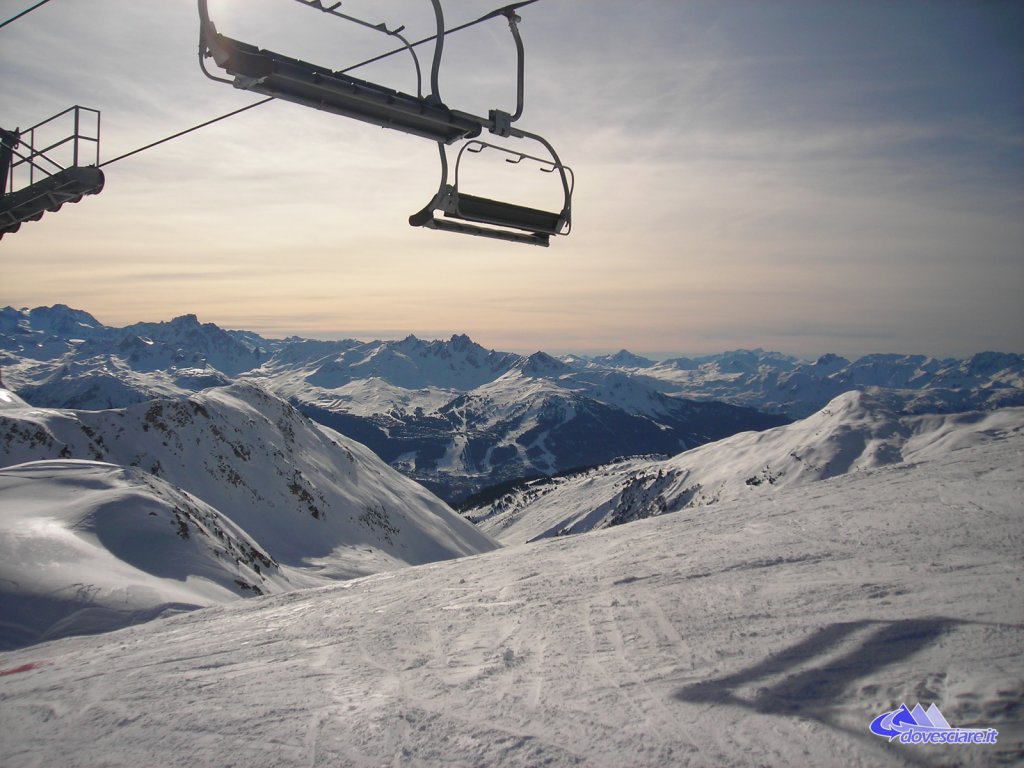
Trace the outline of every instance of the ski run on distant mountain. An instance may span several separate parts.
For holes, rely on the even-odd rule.
[[[633,460],[574,474],[568,477],[526,482],[465,514],[489,534],[510,543],[584,532],[654,516],[741,499],[771,498],[777,489],[938,455],[969,445],[1018,434],[1024,429],[1024,407],[948,415],[897,416],[874,397],[855,391],[837,397],[821,411],[793,424],[760,432],[746,432],[683,453],[666,460]]]

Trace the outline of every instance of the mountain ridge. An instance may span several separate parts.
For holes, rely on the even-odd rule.
[[[189,314],[164,323],[138,323],[120,330],[98,325],[89,313],[61,306],[28,311],[0,310],[0,362],[9,385],[28,401],[42,406],[92,409],[121,407],[158,397],[185,398],[203,388],[250,380],[288,400],[304,413],[370,446],[391,464],[454,503],[486,487],[519,477],[560,472],[639,454],[672,454],[739,431],[762,429],[811,414],[842,393],[855,389],[868,391],[899,413],[956,412],[1024,405],[1024,355],[988,352],[963,360],[939,360],[918,355],[869,355],[852,362],[831,353],[811,362],[764,349],[737,349],[710,356],[653,361],[624,350],[604,357],[522,355],[485,349],[464,334],[427,342],[412,335],[393,341],[266,339],[247,331],[224,331]]]
[[[529,481],[480,507],[462,512],[484,530],[506,543],[525,542],[605,528],[640,519],[715,505],[734,500],[770,496],[782,488],[811,484],[842,475],[901,463],[1024,432],[1024,407],[952,415],[898,416],[879,399],[861,392],[849,392],[834,399],[822,410],[802,420],[761,432],[740,433],[666,459],[642,459],[598,467],[565,478]]]

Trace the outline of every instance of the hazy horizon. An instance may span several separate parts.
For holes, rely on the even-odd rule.
[[[678,358],[697,358],[738,351],[758,351],[786,355],[804,360],[813,361],[825,354],[835,354],[852,361],[872,354],[922,355],[938,359],[964,359],[976,354],[990,352],[1013,354],[1024,354],[1021,349],[977,349],[965,355],[945,354],[927,350],[910,349],[894,352],[871,350],[863,352],[846,350],[839,348],[808,352],[802,352],[789,348],[769,347],[758,343],[727,346],[697,350],[670,350],[644,349],[641,343],[612,348],[577,348],[510,346],[496,345],[465,331],[426,331],[383,329],[360,334],[328,331],[295,333],[270,331],[246,325],[226,326],[191,312],[171,317],[134,319],[126,322],[110,322],[85,307],[77,307],[58,302],[71,309],[86,311],[104,326],[121,328],[139,323],[165,323],[185,315],[195,315],[199,323],[213,323],[225,330],[254,333],[265,339],[275,341],[295,337],[312,340],[333,341],[352,340],[364,343],[380,341],[398,341],[411,336],[425,342],[448,341],[455,336],[465,335],[475,343],[489,350],[525,355],[542,352],[558,357],[569,355],[588,357],[611,355],[624,351],[656,361]],[[8,307],[22,312],[49,305],[37,305],[37,307]]]

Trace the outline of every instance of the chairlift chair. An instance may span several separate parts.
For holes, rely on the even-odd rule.
[[[401,34],[403,27],[392,29],[383,24],[372,24],[338,11],[341,2],[326,6],[318,0],[294,0],[310,7],[400,39],[413,58],[417,73],[417,95],[406,94],[350,75],[346,70],[336,71],[229,38],[219,33],[209,16],[207,0],[198,0],[200,23],[200,64],[207,77],[247,90],[403,132],[438,142],[443,177],[438,192],[424,209],[410,217],[410,224],[440,230],[547,246],[551,235],[568,234],[571,228],[572,171],[561,163],[552,146],[541,137],[512,126],[523,112],[524,49],[517,25],[516,8],[528,3],[519,2],[491,12],[477,21],[506,16],[517,48],[517,107],[514,113],[493,109],[486,118],[449,108],[440,98],[438,80],[445,33],[444,18],[440,0],[431,0],[437,28],[430,74],[430,93],[424,96],[419,63],[412,45]],[[463,193],[458,189],[458,169],[464,152],[478,153],[489,147],[509,154],[511,163],[527,159],[540,163],[542,170],[559,174],[564,197],[563,209],[556,213]],[[532,139],[540,142],[550,153],[551,161],[476,140],[484,129],[502,138]],[[449,185],[446,146],[465,140],[458,155],[453,184]],[[206,69],[204,59],[210,58],[233,79],[212,76]],[[444,215],[440,218],[433,215],[436,210]]]
[[[442,170],[441,182],[437,193],[424,209],[410,217],[410,225],[542,246],[548,246],[551,235],[567,235],[571,228],[570,206],[573,183],[571,169],[561,164],[551,147],[545,142],[554,159],[549,160],[513,151],[497,145],[475,139],[465,143],[458,155],[452,184],[448,184],[448,167],[447,156],[443,145],[439,145]],[[505,161],[515,164],[528,160],[540,164],[540,171],[560,174],[564,189],[564,204],[562,210],[557,213],[465,193],[459,190],[459,172],[464,154],[478,154],[488,149],[495,150],[510,155]],[[443,217],[436,217],[434,212],[440,212]]]

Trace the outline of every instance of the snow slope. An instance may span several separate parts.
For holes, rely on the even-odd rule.
[[[239,384],[177,400],[160,400],[112,411],[62,411],[32,408],[5,390],[0,390],[0,468],[0,526],[0,647],[10,648],[50,637],[110,629],[179,610],[492,550],[499,545],[425,490],[386,465],[367,449],[305,418],[286,403],[250,384]]]
[[[69,638],[0,656],[0,764],[17,768],[59,765],[139,766],[537,766],[946,766],[1019,765],[1024,759],[1024,603],[1020,599],[1024,529],[1021,512],[1024,436],[1016,432],[913,464],[896,464],[587,534],[506,548],[485,555],[382,574],[319,589],[260,598],[177,616],[100,637]],[[953,726],[998,728],[996,745],[918,746],[889,743],[867,731],[872,719],[903,704],[936,705]]]
[[[921,416],[897,416],[876,398],[860,392],[850,392],[836,398],[818,413],[792,424],[760,432],[746,432],[683,453],[664,461],[639,460],[602,467],[567,478],[535,481],[509,493],[482,508],[465,512],[484,530],[506,542],[521,542],[552,536],[579,533],[642,518],[749,497],[769,496],[784,487],[811,483],[839,475],[937,455],[965,445],[1024,430],[1024,408],[1003,409],[985,413]]]
[[[26,407],[27,403],[21,398],[13,392],[4,388],[0,387],[0,410],[11,410]]]
[[[59,458],[78,458],[143,468],[213,506],[263,546],[281,564],[318,569],[325,576],[343,578],[491,550],[497,545],[420,486],[388,467],[366,448],[305,418],[288,404],[252,384],[240,383],[224,388],[208,390],[184,400],[159,400],[110,411],[64,411],[28,408],[0,411],[0,465]]]
[[[0,592],[4,606],[0,612],[0,648],[7,649],[67,635],[106,631],[173,612],[236,600],[242,596],[279,592],[321,582],[294,574],[292,579],[251,539],[212,507],[146,472],[101,463],[66,460],[28,463],[0,469]]]

